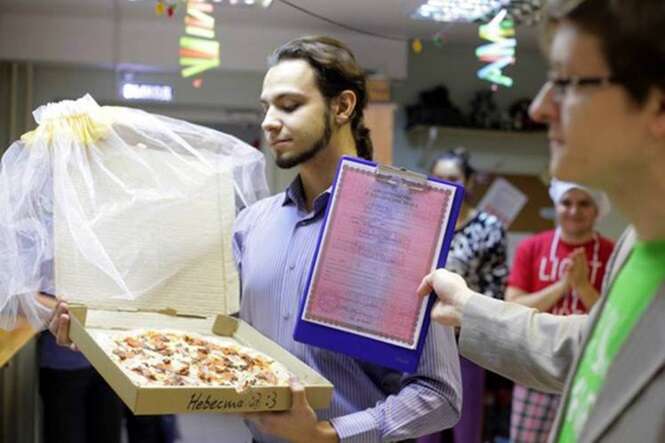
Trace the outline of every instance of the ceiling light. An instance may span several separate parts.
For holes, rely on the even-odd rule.
[[[502,9],[506,8],[508,16],[517,23],[525,22],[532,23],[538,20],[543,0],[427,0],[410,15],[413,19],[441,22],[487,22]]]
[[[489,14],[509,2],[509,0],[429,0],[420,6],[412,15],[413,18],[441,22],[472,22],[481,18]]]

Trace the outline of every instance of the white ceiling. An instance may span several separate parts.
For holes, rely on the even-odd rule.
[[[319,15],[351,27],[392,38],[405,39],[417,37],[425,39],[432,38],[438,31],[443,33],[444,41],[450,44],[479,44],[480,40],[477,34],[477,25],[469,24],[444,24],[413,20],[408,17],[424,0],[287,0],[290,2]],[[157,17],[154,12],[154,0],[0,0],[0,12],[53,15],[96,16],[114,16],[124,20],[132,18],[181,22],[178,18]],[[274,0],[270,8],[235,6],[226,5],[226,0],[220,4],[215,4],[215,14],[219,27],[225,24],[246,25],[270,28],[290,28],[307,29],[313,32],[340,31],[339,27],[304,13],[278,0]],[[537,41],[535,28],[521,27],[517,30],[518,44],[523,47],[535,47]],[[181,18],[183,13],[182,9],[177,12],[177,16]],[[179,2],[178,6],[182,7],[183,2]]]

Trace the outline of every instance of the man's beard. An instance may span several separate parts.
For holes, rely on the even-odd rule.
[[[324,120],[324,131],[321,137],[308,149],[292,157],[285,157],[287,158],[277,156],[275,161],[277,166],[282,169],[289,169],[312,159],[329,144],[332,134],[332,128],[330,120],[330,112],[326,111],[323,116]]]

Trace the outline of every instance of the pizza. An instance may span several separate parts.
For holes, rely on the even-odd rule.
[[[135,330],[104,334],[99,341],[102,347],[133,381],[140,386],[164,387],[171,386],[196,386],[232,387],[241,392],[252,387],[287,386],[291,375],[285,367],[270,357],[257,351],[223,339],[214,337],[168,330]]]

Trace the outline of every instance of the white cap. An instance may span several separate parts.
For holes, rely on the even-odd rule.
[[[549,192],[550,197],[555,204],[558,204],[564,195],[571,189],[579,189],[587,193],[592,199],[597,207],[598,211],[597,221],[605,217],[610,211],[611,207],[609,199],[605,193],[573,182],[568,182],[560,181],[556,179],[552,179],[550,183]]]

